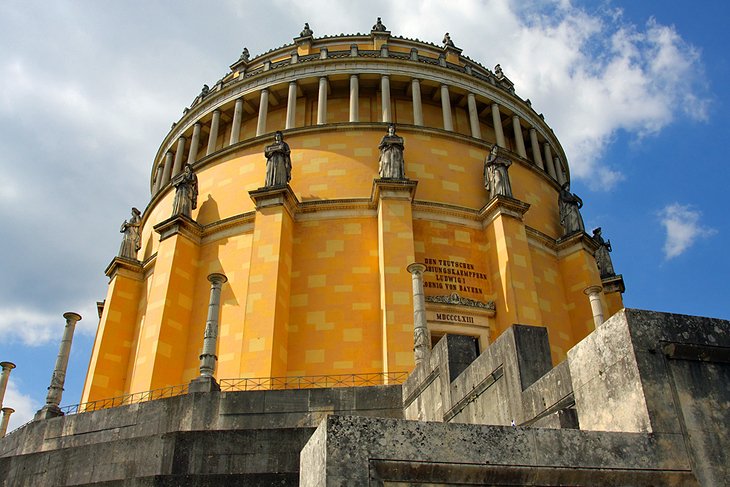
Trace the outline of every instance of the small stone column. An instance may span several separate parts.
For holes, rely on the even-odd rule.
[[[240,136],[240,130],[242,121],[243,107],[244,102],[243,98],[238,98],[235,103],[233,118],[231,125],[231,133],[230,137],[229,144],[230,145],[236,144],[239,140]]]
[[[350,76],[350,94],[349,117],[349,122],[359,122],[359,79],[358,75],[354,74]]]
[[[215,150],[217,142],[221,114],[220,110],[217,109],[212,112],[211,126],[208,141],[206,155],[212,154]]]
[[[319,82],[318,96],[317,115],[317,124],[326,124],[327,120],[327,84],[328,82],[327,77],[320,77]]]
[[[516,140],[517,150],[518,154],[525,159],[527,157],[522,130],[519,117],[515,114],[512,118],[513,127],[515,140]]]
[[[381,75],[381,94],[382,116],[382,122],[389,123],[392,121],[391,106],[390,87],[390,83],[389,76],[385,75]]]
[[[590,286],[583,291],[589,298],[592,311],[593,315],[594,323],[596,327],[600,326],[604,321],[603,312],[600,298],[600,294],[602,290],[601,286]]]
[[[213,376],[215,370],[217,359],[216,353],[217,349],[218,326],[220,311],[220,302],[221,288],[223,283],[227,282],[226,276],[219,273],[213,273],[208,276],[208,280],[211,284],[208,313],[204,335],[204,340],[202,352],[200,356],[200,376],[191,382],[189,392],[209,392],[213,390],[220,390]]]
[[[187,163],[194,164],[197,158],[197,153],[199,148],[200,136],[202,125],[200,122],[196,122],[193,128],[193,132],[190,147],[189,149]]]
[[[163,164],[159,164],[156,169],[156,173],[152,193],[156,194],[162,186],[162,183],[164,167]]]
[[[14,363],[6,361],[2,361],[4,362],[0,362],[0,366],[2,369],[0,372],[0,407],[2,407],[3,402],[9,378],[10,372],[16,367]]]
[[[6,407],[2,407],[2,418],[0,421],[0,438],[5,437],[9,423],[10,415],[16,411],[12,408]]]
[[[451,110],[451,106],[448,85],[442,84],[440,88],[441,92],[441,99],[443,122],[443,128],[446,130],[453,131],[453,120]]]
[[[291,81],[288,86],[288,90],[287,107],[285,129],[295,128],[296,118],[297,89],[297,85],[296,81]]]
[[[537,166],[541,169],[545,169],[544,167],[537,135],[537,132],[535,128],[530,128],[529,131],[531,145],[534,161]]]
[[[76,323],[81,320],[81,316],[74,312],[66,312],[63,316],[66,320],[64,331],[58,354],[47,395],[46,402],[43,408],[36,413],[35,419],[44,419],[64,415],[59,407],[62,397],[64,383]]]
[[[408,272],[412,274],[414,321],[414,343],[415,365],[417,366],[422,362],[428,360],[430,356],[431,346],[431,339],[426,320],[425,301],[424,293],[423,276],[426,266],[421,263],[412,263],[407,268]]]
[[[493,103],[491,106],[492,115],[495,132],[496,141],[497,145],[506,149],[506,145],[503,130],[499,108],[499,106],[497,103]]]
[[[262,89],[261,91],[258,117],[256,135],[258,136],[266,133],[266,127],[268,110],[269,100],[269,93],[268,89]]]
[[[412,93],[413,114],[414,118],[414,124],[420,126],[424,126],[423,116],[421,95],[420,84],[420,80],[416,78],[413,78],[411,83]]]
[[[479,122],[475,96],[473,93],[469,93],[467,96],[469,118],[470,122],[470,126],[471,132],[472,137],[481,139],[481,131]]]
[[[546,142],[544,145],[544,157],[546,168],[548,173],[553,179],[557,180],[552,153],[550,145]]]
[[[165,159],[163,173],[163,177],[161,185],[161,188],[167,185],[171,179],[172,175],[173,162],[174,156],[172,152],[168,151],[165,155]]]
[[[554,157],[554,166],[556,171],[557,179],[558,183],[562,186],[566,181],[565,172],[563,171],[563,167],[558,157]]]
[[[186,143],[186,139],[184,136],[180,136],[177,143],[177,147],[175,155],[174,163],[171,176],[173,178],[182,171],[183,162],[184,156],[184,151]]]

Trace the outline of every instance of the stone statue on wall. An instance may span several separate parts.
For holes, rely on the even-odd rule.
[[[594,255],[601,278],[611,277],[615,276],[615,273],[610,254],[612,250],[610,239],[606,241],[602,236],[602,231],[601,227],[598,227],[593,230],[593,238],[599,246]]]
[[[385,32],[387,31],[386,27],[382,22],[380,17],[378,17],[375,25],[373,25],[372,30],[372,31],[377,32]]]
[[[584,232],[585,229],[583,220],[579,210],[583,205],[581,198],[569,191],[570,187],[569,181],[563,184],[560,191],[558,201],[560,218],[560,222],[564,230],[564,236],[577,232]]]
[[[497,79],[501,80],[501,79],[505,78],[505,76],[502,69],[500,64],[496,64],[494,68],[494,73],[497,78]]]
[[[197,177],[194,173],[191,164],[186,163],[182,173],[176,176],[172,181],[172,185],[176,190],[173,203],[173,209],[172,216],[179,216],[183,215],[192,219],[192,210],[197,209],[198,185]]]
[[[311,30],[308,23],[305,23],[304,26],[303,30],[300,33],[300,37],[307,37],[312,36],[314,32]]]
[[[245,46],[240,56],[239,61],[241,61],[248,62],[250,59],[250,55],[249,51]]]
[[[508,171],[508,167],[513,163],[509,159],[499,156],[499,147],[495,144],[492,148],[484,163],[484,181],[485,187],[488,191],[491,198],[499,195],[513,197]]]
[[[266,164],[266,170],[265,187],[269,188],[285,186],[291,179],[291,162],[289,145],[283,139],[282,131],[275,132],[275,140],[273,144],[266,146],[265,150]]]
[[[385,179],[405,179],[404,158],[403,154],[404,150],[404,139],[395,134],[395,125],[391,123],[388,127],[388,131],[387,135],[383,136],[379,145],[380,154],[379,163],[379,177]]]
[[[447,33],[445,33],[442,43],[447,47],[455,47],[455,45],[453,41],[451,40],[450,35],[447,31]]]
[[[132,215],[129,221],[125,220],[121,226],[120,231],[123,235],[122,241],[118,256],[124,258],[135,260],[137,259],[137,252],[141,247],[141,241],[139,228],[140,226],[140,211],[134,207],[132,209]]]
[[[201,99],[205,97],[209,94],[210,90],[209,86],[206,84],[204,84],[201,90],[200,97]]]

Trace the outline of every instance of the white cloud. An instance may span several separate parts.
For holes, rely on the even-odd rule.
[[[708,237],[715,234],[717,231],[711,228],[702,226],[699,221],[701,216],[701,212],[693,209],[690,205],[684,205],[677,203],[673,203],[668,205],[659,212],[660,220],[666,231],[666,239],[663,250],[667,260],[678,256],[683,253],[699,239]]]
[[[36,411],[42,406],[32,399],[30,395],[21,393],[18,389],[11,373],[3,402],[3,407],[9,407],[16,411],[10,416],[10,420],[7,432],[9,433],[18,427],[24,424],[32,419]]]
[[[62,313],[56,314],[51,314],[27,309],[21,306],[15,307],[0,307],[0,333],[7,342],[20,342],[25,345],[32,346],[38,346],[50,343],[60,342],[62,336],[65,323]],[[75,332],[93,336],[98,322],[98,315],[96,309],[90,306],[77,308],[83,319],[78,322]]]
[[[341,32],[353,24],[355,30],[368,31],[377,14],[394,34],[439,43],[444,32],[449,31],[454,42],[470,57],[490,67],[500,63],[508,76],[515,82],[517,93],[531,99],[536,110],[547,114],[547,120],[563,144],[574,177],[585,180],[595,189],[608,189],[623,179],[620,166],[604,158],[617,133],[624,131],[638,139],[656,134],[680,115],[695,121],[706,121],[709,105],[699,51],[684,41],[673,26],[662,25],[651,17],[642,27],[627,21],[620,9],[613,8],[590,11],[572,4],[569,0],[551,0],[539,2],[519,2],[507,0],[465,0],[452,2],[447,9],[438,0],[425,0],[418,2],[370,2],[364,7],[348,5],[346,10],[328,0],[314,0],[300,5],[288,5],[290,14],[309,20],[316,35]],[[312,19],[312,12],[331,12],[334,7],[338,14]]]

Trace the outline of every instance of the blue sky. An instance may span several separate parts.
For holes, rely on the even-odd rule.
[[[188,1],[128,2],[50,2],[7,0],[0,5],[0,212],[4,223],[0,247],[0,359],[16,362],[4,404],[16,409],[10,428],[25,422],[43,403],[64,322],[61,314],[72,309],[84,315],[75,336],[63,403],[72,404],[79,400],[97,321],[94,302],[105,298],[107,281],[102,272],[120,246],[119,226],[134,205],[143,208],[148,200],[148,179],[153,157],[166,132],[205,83],[214,84],[247,45],[253,56],[290,42],[307,20],[317,35],[368,32],[378,15],[394,34],[439,43],[446,31],[465,54],[491,68],[499,62],[523,98],[530,98],[537,112],[543,112],[565,148],[573,174],[572,190],[585,200],[583,214],[589,229],[600,225],[613,244],[613,262],[627,283],[626,306],[730,319],[726,279],[730,269],[726,240],[730,232],[726,194],[730,178],[728,94],[730,67],[727,50],[730,7],[722,1],[687,2],[578,1],[374,1],[360,3],[313,0],[301,6],[286,1],[205,3]]]

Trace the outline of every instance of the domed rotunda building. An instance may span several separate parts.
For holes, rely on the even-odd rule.
[[[414,282],[422,282],[426,321],[433,343],[444,334],[468,335],[481,350],[514,323],[547,327],[553,360],[560,363],[569,349],[594,329],[594,313],[611,315],[622,308],[622,277],[599,271],[594,254],[602,245],[585,233],[578,209],[583,203],[569,191],[570,167],[559,140],[530,102],[516,94],[513,84],[498,65],[492,71],[463,55],[447,33],[441,45],[393,36],[379,20],[370,33],[316,38],[308,25],[292,43],[252,58],[245,49],[228,74],[210,87],[206,85],[163,140],[150,168],[151,198],[144,211],[127,222],[133,237],[106,270],[110,280],[81,401],[86,402],[187,383],[198,376],[208,314],[219,300],[218,333],[213,375],[217,378],[268,378],[379,373],[383,384],[414,368]]]

